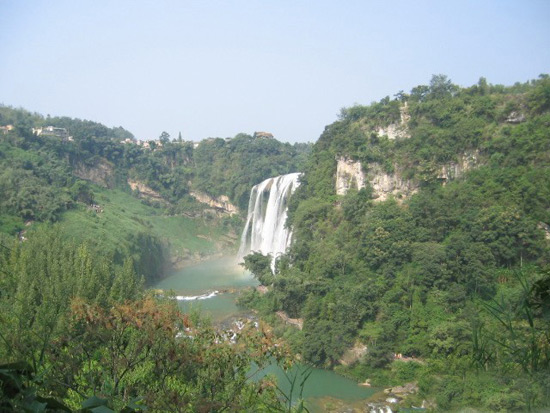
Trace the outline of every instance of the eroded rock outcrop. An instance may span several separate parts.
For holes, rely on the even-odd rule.
[[[400,107],[400,123],[393,123],[387,126],[383,127],[379,127],[376,131],[379,136],[387,136],[389,140],[401,139],[405,139],[410,137],[408,129],[408,123],[410,119],[410,115],[408,110],[408,106],[406,103]]]
[[[196,191],[191,191],[190,194],[192,196],[198,201],[211,207],[214,208],[220,212],[231,215],[236,214],[239,212],[237,207],[231,203],[228,197],[224,195],[220,196],[219,198],[215,198],[203,193]]]
[[[147,198],[162,202],[166,202],[159,193],[155,191],[151,188],[139,181],[135,180],[130,180],[130,178],[127,182],[133,191],[137,191],[139,196],[142,198]]]
[[[91,166],[81,162],[74,165],[73,170],[74,175],[82,179],[90,181],[98,185],[108,188],[113,188],[115,183],[114,178],[114,168],[112,164],[104,159],[101,159]]]
[[[441,180],[444,185],[449,181],[460,177],[466,172],[478,166],[480,161],[479,158],[479,150],[474,151],[466,152],[459,156],[457,161],[442,166],[438,174],[437,178]]]
[[[544,235],[546,240],[550,240],[550,226],[547,224],[541,221],[539,223],[538,221],[537,227],[544,232]]]
[[[373,198],[378,202],[384,201],[392,195],[399,199],[403,199],[411,195],[417,191],[418,186],[411,181],[403,179],[399,173],[386,173],[378,163],[371,163],[367,165],[368,173],[363,172],[361,162],[352,160],[346,157],[342,157],[337,160],[336,186],[336,193],[339,195],[345,195],[352,187],[359,190],[365,187],[368,181],[373,190]]]
[[[339,361],[343,365],[347,366],[352,364],[360,360],[367,352],[367,347],[364,343],[357,342],[353,347],[346,350]]]
[[[375,201],[381,202],[386,200],[391,196],[402,200],[407,198],[418,191],[418,184],[410,180],[403,179],[399,171],[391,173],[386,172],[379,164],[375,163],[368,164],[368,170],[367,177],[370,184],[373,189],[373,197]]]
[[[402,170],[396,165],[393,166],[393,172],[389,172],[383,168],[381,164],[374,162],[367,164],[364,173],[362,163],[345,157],[340,157],[337,161],[336,186],[336,193],[339,195],[345,195],[351,188],[360,189],[364,188],[368,182],[374,193],[372,195],[375,202],[382,202],[393,196],[398,201],[407,199],[419,190],[419,182],[403,178]],[[468,171],[477,167],[481,164],[480,155],[479,151],[466,151],[458,156],[457,160],[433,169],[431,174],[441,181],[443,185],[450,181],[458,178]]]
[[[414,394],[418,393],[419,388],[416,382],[413,382],[405,384],[402,386],[397,386],[384,389],[384,393],[392,395],[400,398],[404,398],[412,394]]]
[[[303,329],[303,319],[301,318],[291,318],[283,311],[280,311],[276,312],[277,316],[283,320],[286,323],[294,326],[301,330]]]
[[[513,124],[518,124],[523,122],[527,120],[526,119],[525,115],[519,112],[514,111],[509,114],[505,120],[505,122]]]
[[[358,161],[354,161],[346,157],[342,157],[337,160],[336,187],[336,191],[337,195],[345,195],[349,190],[351,188],[361,189],[365,187],[365,175],[362,169],[362,164]]]

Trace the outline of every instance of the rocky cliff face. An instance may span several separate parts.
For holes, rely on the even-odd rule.
[[[461,176],[466,172],[478,166],[480,161],[479,158],[479,151],[477,150],[475,151],[465,152],[459,156],[457,162],[452,162],[446,165],[442,166],[438,174],[437,178],[441,180],[444,186],[448,181],[459,178]]]
[[[389,173],[384,170],[380,164],[376,163],[370,163],[366,165],[367,172],[365,173],[362,168],[361,162],[344,157],[337,159],[336,188],[337,195],[344,195],[352,188],[360,189],[365,187],[367,181],[373,190],[373,197],[375,201],[380,202],[387,200],[390,196],[402,201],[418,191],[419,187],[418,182],[404,179],[397,165],[394,166],[395,172]],[[452,180],[460,177],[467,171],[479,166],[480,162],[479,151],[472,151],[470,152],[465,152],[459,156],[457,161],[444,165],[437,171],[437,178],[441,181],[443,185]]]
[[[206,204],[215,209],[223,213],[231,215],[236,214],[239,212],[238,208],[232,204],[227,196],[223,195],[218,198],[215,198],[203,193],[195,191],[189,193],[198,201],[202,203]]]
[[[379,164],[375,163],[368,164],[368,180],[373,190],[373,197],[375,201],[380,202],[387,200],[391,196],[392,196],[399,200],[403,200],[409,197],[418,191],[418,184],[409,180],[403,179],[399,172],[389,173],[385,172]]]
[[[408,110],[408,105],[405,103],[400,109],[400,123],[393,123],[385,127],[379,127],[376,131],[378,135],[383,136],[387,136],[389,140],[401,139],[405,139],[410,137],[408,129],[408,124],[410,117]]]
[[[103,159],[102,159],[92,166],[90,166],[83,163],[78,163],[73,166],[73,174],[82,179],[90,181],[98,185],[109,188],[113,188],[115,184],[114,175],[114,168],[111,163]]]
[[[360,162],[349,159],[345,157],[342,157],[337,160],[336,187],[336,191],[337,195],[344,195],[352,188],[360,189],[365,187],[365,176],[362,170],[362,166]]]
[[[342,157],[338,159],[337,163],[336,186],[336,193],[339,195],[344,195],[348,192],[350,188],[360,189],[364,188],[367,181],[373,189],[373,196],[376,201],[385,201],[391,194],[399,199],[405,198],[411,195],[417,191],[418,187],[410,181],[402,179],[399,173],[395,173],[389,174],[383,171],[382,167],[376,163],[372,163],[367,165],[368,170],[367,174],[363,173],[361,162]]]
[[[127,182],[133,191],[137,191],[140,198],[147,198],[162,202],[166,202],[159,193],[155,191],[151,188],[139,181],[135,180],[130,180],[130,178]]]

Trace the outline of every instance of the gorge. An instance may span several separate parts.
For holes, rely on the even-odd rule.
[[[265,406],[274,388],[244,379],[254,358],[268,365],[271,348],[283,341],[302,364],[323,368],[328,390],[335,389],[335,372],[350,377],[349,388],[355,393],[358,382],[389,390],[370,401],[405,409],[420,405],[429,410],[527,411],[550,406],[549,296],[550,276],[550,202],[550,77],[508,87],[483,82],[464,89],[436,76],[429,85],[369,105],[346,108],[312,146],[287,145],[271,139],[243,134],[228,139],[210,138],[197,145],[178,139],[152,149],[137,144],[127,132],[84,121],[48,117],[0,106],[5,132],[0,133],[0,314],[7,315],[0,324],[0,356],[6,363],[29,362],[40,381],[28,383],[29,388],[78,409],[89,396],[101,395],[112,408],[122,410],[132,395],[141,396],[149,408],[196,411],[213,402],[235,406],[235,412]],[[237,319],[264,320],[266,329],[250,328],[241,347],[225,341],[217,326],[228,327]],[[75,139],[67,142],[30,133],[28,128],[51,125],[68,129]],[[405,104],[408,109],[407,136],[393,136],[390,129],[399,124]],[[341,362],[350,349],[367,348],[368,352],[352,362]],[[130,350],[146,362],[126,368]],[[356,412],[370,411],[360,393]],[[178,383],[173,389],[160,388],[168,379]],[[249,273],[236,263],[247,256]],[[20,398],[5,402],[21,408]],[[240,381],[218,372],[235,372]],[[193,340],[181,340],[181,334],[193,334]],[[125,369],[111,369],[113,359]],[[301,320],[299,327],[284,320]],[[44,361],[34,359],[44,351]]]

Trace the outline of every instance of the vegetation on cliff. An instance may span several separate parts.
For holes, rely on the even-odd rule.
[[[231,201],[245,210],[249,188],[273,174],[295,171],[304,160],[310,146],[283,144],[274,139],[241,134],[232,139],[206,139],[198,145],[180,139],[172,141],[165,132],[156,140],[140,146],[129,132],[120,127],[110,128],[95,122],[63,117],[47,117],[0,105],[0,125],[12,125],[0,132],[0,232],[28,237],[37,224],[59,222],[66,238],[88,243],[91,249],[114,257],[115,263],[122,264],[124,257],[132,256],[138,272],[149,280],[160,276],[170,257],[174,266],[185,260],[195,260],[224,249],[234,249],[242,218],[228,215],[198,201],[191,195],[191,191],[200,191],[214,197],[228,196]],[[46,133],[49,124],[61,129],[59,134]]]
[[[469,405],[491,411],[536,409],[550,405],[550,202],[550,77],[508,87],[490,84],[483,78],[474,86],[462,89],[440,74],[426,84],[372,104],[342,109],[339,120],[328,126],[309,154],[309,146],[282,144],[265,136],[238,135],[231,139],[208,139],[196,147],[191,142],[171,141],[165,133],[147,149],[134,143],[126,130],[68,118],[50,118],[0,106],[0,123],[15,127],[0,131],[0,346],[1,409],[90,409],[102,405],[116,410],[137,411],[142,403],[154,410],[279,410],[277,392],[271,383],[247,381],[249,363],[265,364],[271,356],[282,356],[271,334],[264,330],[249,329],[234,346],[198,318],[181,315],[171,303],[144,293],[142,275],[152,278],[159,269],[167,244],[193,252],[212,248],[211,240],[239,227],[239,218],[223,217],[196,202],[189,192],[197,190],[216,198],[225,195],[244,211],[251,186],[268,177],[298,170],[305,171],[288,211],[295,239],[289,253],[278,260],[275,274],[271,274],[270,259],[254,253],[244,261],[268,289],[263,293],[251,292],[241,300],[266,315],[284,310],[286,317],[303,319],[303,328],[285,336],[309,364],[337,366],[346,350],[357,344],[367,345],[368,354],[341,371],[382,386],[417,381],[419,393],[407,402],[416,404],[431,398],[442,411]],[[346,195],[337,195],[335,185],[339,161],[360,163],[364,180],[351,179]],[[68,129],[73,139],[33,134],[31,129],[51,125]],[[138,182],[144,192],[132,191],[128,182]],[[381,177],[394,187],[381,190]]]
[[[369,376],[375,384],[402,384],[403,380],[418,381],[421,397],[432,397],[443,410],[468,405],[491,410],[528,409],[549,405],[550,383],[549,254],[550,192],[550,78],[545,75],[534,81],[507,87],[489,84],[483,78],[474,86],[461,89],[444,76],[437,75],[427,84],[373,104],[343,109],[339,120],[328,126],[314,147],[300,187],[292,199],[289,215],[295,238],[288,256],[280,258],[276,277],[270,276],[269,266],[257,257],[247,261],[260,279],[273,285],[265,295],[251,294],[242,301],[266,312],[284,310],[290,317],[303,318],[303,330],[292,334],[294,346],[310,364],[336,366],[345,351],[359,341],[369,346],[367,355],[347,371],[363,381]],[[336,196],[335,179],[338,159],[344,157],[361,163],[367,182],[365,188],[349,190],[345,196]],[[409,182],[416,192],[379,197],[375,185],[378,173]],[[464,159],[465,154],[474,154],[476,160],[453,176],[447,172]],[[394,360],[396,353],[422,362]]]

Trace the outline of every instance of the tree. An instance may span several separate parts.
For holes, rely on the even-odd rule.
[[[164,145],[168,143],[170,140],[170,135],[165,131],[163,131],[159,137],[159,141]]]
[[[75,201],[78,201],[89,205],[93,203],[94,199],[94,194],[90,187],[90,186],[86,181],[77,180],[71,188],[71,195]]]
[[[430,81],[429,91],[430,97],[436,99],[440,99],[450,97],[457,91],[457,86],[453,85],[451,81],[447,76],[442,74],[433,75]]]
[[[528,101],[529,106],[531,110],[535,113],[542,113],[546,111],[550,110],[550,77],[541,75],[540,79],[536,81],[536,85],[534,89],[529,92]]]
[[[271,285],[274,279],[273,274],[271,270],[271,261],[272,259],[270,255],[264,255],[259,252],[254,252],[245,257],[243,266],[248,270],[264,285]]]

